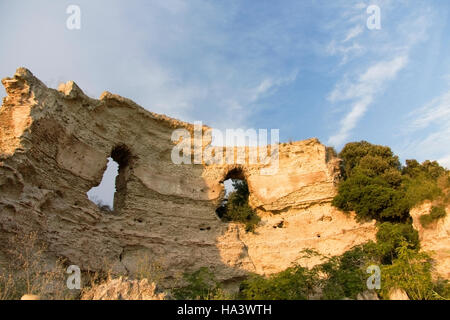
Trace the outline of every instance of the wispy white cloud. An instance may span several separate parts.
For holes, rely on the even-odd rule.
[[[351,103],[351,110],[340,122],[340,128],[338,132],[330,137],[328,141],[331,145],[338,146],[342,145],[348,138],[351,130],[353,130],[360,119],[365,113],[370,104],[374,101],[376,95],[382,91],[386,84],[386,81],[392,80],[400,70],[404,68],[408,60],[407,56],[400,56],[391,60],[379,62],[371,66],[354,82],[349,82],[339,83],[329,96],[329,101],[334,103],[340,101],[346,101]]]
[[[354,38],[360,35],[364,31],[364,27],[360,24],[357,25],[349,30],[344,40],[343,41],[344,43],[349,41]]]
[[[406,144],[401,152],[405,154],[415,155],[421,158],[426,155],[432,159],[439,159],[438,162],[450,169],[450,91],[447,91],[423,106],[413,111],[407,116],[409,125],[404,134],[410,137],[414,137]]]
[[[412,157],[422,160],[428,159],[431,160],[437,159],[440,164],[445,166],[450,169],[449,163],[450,155],[449,149],[450,145],[450,127],[446,127],[442,126],[433,130],[429,133],[410,140],[399,153],[401,156],[408,155],[408,159]]]
[[[287,85],[295,81],[298,75],[298,70],[293,70],[290,74],[284,77],[279,77],[275,78],[271,77],[264,78],[257,87],[250,89],[250,102],[255,102],[263,96],[269,94],[274,91],[280,87]]]
[[[335,55],[337,54],[341,56],[340,66],[341,65],[343,65],[353,58],[354,58],[363,54],[365,50],[361,45],[355,42],[349,45],[341,42],[341,43],[337,42],[334,40],[332,40],[326,49],[329,54],[331,55]]]
[[[437,124],[435,125],[444,124],[450,126],[450,91],[449,91],[434,99],[429,103],[423,107],[415,111],[410,114],[411,117],[415,117],[411,124],[411,129],[415,130],[424,128],[432,124]]]
[[[347,64],[342,76],[336,83],[333,89],[328,96],[328,101],[333,104],[333,109],[337,109],[335,105],[339,103],[341,108],[348,109],[347,113],[338,121],[340,127],[328,138],[328,143],[338,147],[345,143],[350,137],[353,131],[370,106],[387,87],[388,82],[396,79],[400,71],[404,70],[410,60],[411,51],[418,43],[426,39],[431,17],[428,11],[421,6],[409,11],[393,24],[391,20],[386,19],[397,7],[397,3],[387,0],[375,1],[381,8],[382,30],[365,30],[367,17],[356,13],[355,9],[361,10],[365,8],[365,4],[361,2],[356,5],[352,5],[344,10],[349,15],[355,15],[355,25],[348,25],[340,29],[327,47],[329,53],[341,56],[341,66]]]

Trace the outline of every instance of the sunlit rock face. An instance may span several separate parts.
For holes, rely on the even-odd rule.
[[[174,164],[171,155],[177,142],[172,141],[173,130],[184,129],[193,134],[194,125],[147,111],[128,99],[106,92],[98,100],[90,98],[73,82],[62,84],[57,90],[48,88],[28,70],[19,68],[13,78],[2,79],[7,92],[0,110],[0,263],[8,263],[7,244],[11,235],[37,231],[40,239],[48,246],[48,259],[61,257],[85,270],[107,269],[119,273],[131,275],[137,271],[140,259],[145,256],[164,270],[164,282],[168,283],[186,271],[193,271],[203,266],[209,266],[223,282],[233,282],[252,272],[267,274],[281,271],[295,262],[309,266],[316,264],[318,260],[301,258],[303,249],[314,249],[326,255],[337,255],[374,237],[376,231],[374,223],[357,223],[352,215],[347,215],[333,208],[330,203],[336,192],[339,160],[335,158],[327,159],[325,146],[315,139],[279,145],[279,159],[277,171],[270,175],[261,174],[266,165],[248,163],[248,158],[241,164]],[[231,177],[247,179],[250,192],[250,203],[262,219],[254,233],[247,233],[240,224],[222,222],[215,213],[225,194],[223,181]],[[113,212],[105,212],[87,198],[86,192],[100,184],[109,156],[119,164]],[[200,128],[207,137],[211,129],[204,126]],[[200,145],[204,149],[208,144],[206,137]]]
[[[450,279],[450,205],[446,209],[447,215],[443,218],[437,220],[425,228],[421,225],[420,218],[423,215],[430,214],[432,208],[432,204],[429,200],[424,202],[411,210],[410,214],[413,219],[413,226],[418,232],[421,246],[421,250],[430,253],[434,261],[434,265],[435,275],[446,279]]]

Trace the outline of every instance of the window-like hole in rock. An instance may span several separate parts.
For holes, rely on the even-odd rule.
[[[93,202],[103,211],[108,212],[112,212],[114,207],[114,197],[116,190],[115,184],[116,178],[118,174],[119,164],[112,159],[113,158],[108,158],[108,162],[107,167],[103,175],[101,182],[98,186],[94,187],[87,192],[88,198]]]
[[[249,191],[247,182],[242,171],[238,169],[234,169],[225,177],[224,184],[226,193],[224,199],[221,204],[216,210],[217,216],[223,221],[231,221],[244,223],[247,231],[253,232],[260,220],[260,218],[249,204]]]
[[[115,212],[123,202],[126,189],[126,181],[127,171],[130,160],[130,151],[124,146],[117,146],[112,150],[111,155],[108,159],[107,167],[103,175],[101,183],[87,192],[88,198],[93,202],[104,212]]]

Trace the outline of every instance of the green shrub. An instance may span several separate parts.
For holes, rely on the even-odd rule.
[[[306,300],[310,295],[314,294],[314,290],[317,286],[318,280],[317,274],[313,271],[307,269],[297,265],[276,274],[270,276],[266,278],[262,276],[255,275],[246,280],[241,283],[239,298],[249,300]]]
[[[250,206],[248,202],[249,192],[247,183],[243,180],[233,180],[233,186],[235,190],[229,194],[227,203],[216,211],[219,215],[224,221],[231,221],[244,223],[246,227],[246,231],[253,232],[261,219],[256,213]]]
[[[446,173],[445,168],[441,167],[436,161],[432,161],[426,160],[421,164],[416,160],[406,160],[406,166],[402,169],[402,173],[412,178],[415,178],[424,176],[430,179],[437,180],[441,176]]]
[[[400,169],[400,163],[397,156],[395,156],[389,147],[374,145],[362,140],[361,142],[356,142],[348,143],[339,154],[339,156],[343,161],[343,173],[345,178],[351,176],[353,170],[363,162],[365,168],[377,172],[382,172],[380,170],[389,168]]]
[[[445,202],[442,184],[446,185],[445,175],[449,179],[448,172],[436,162],[426,161],[421,164],[414,160],[407,160],[405,168],[401,168],[398,158],[388,147],[375,145],[362,141],[347,144],[338,155],[342,160],[342,171],[344,180],[340,182],[337,195],[333,200],[333,206],[345,211],[355,211],[358,219],[363,220],[375,219],[379,221],[404,222],[408,220],[410,209],[425,200],[441,199]]]
[[[438,279],[434,284],[433,290],[435,294],[434,296],[436,299],[443,300],[450,300],[450,281],[445,279]]]
[[[226,296],[211,270],[205,267],[203,267],[192,273],[185,273],[183,277],[185,285],[179,288],[176,288],[172,291],[176,300],[202,300],[225,299]]]
[[[306,299],[317,292],[321,292],[321,299],[356,299],[357,295],[367,290],[366,282],[368,277],[366,270],[369,265],[390,265],[398,259],[398,251],[400,247],[405,246],[412,252],[417,252],[419,248],[419,241],[417,232],[408,224],[397,224],[385,222],[379,225],[376,243],[370,241],[365,244],[357,246],[339,256],[328,258],[312,251],[309,256],[313,254],[320,256],[326,261],[309,270],[296,265],[282,272],[268,277],[254,276],[242,283],[241,288],[241,298],[246,299]]]
[[[422,300],[435,299],[434,285],[431,277],[432,262],[431,258],[425,253],[420,252],[408,248],[408,243],[405,241],[397,250],[397,254],[398,258],[394,260],[391,265],[383,265],[381,268],[381,279],[382,285],[381,294],[384,299],[388,299],[390,290],[396,288],[404,289],[410,299],[415,300]]]
[[[408,204],[411,208],[421,203],[426,200],[434,200],[442,195],[442,190],[438,186],[436,180],[426,176],[425,174],[422,174],[413,178],[408,177],[404,177],[403,185],[406,192],[405,196]]]
[[[333,200],[332,204],[336,207],[345,211],[355,211],[359,220],[365,220],[376,219],[380,221],[394,219],[401,220],[406,218],[409,212],[409,208],[403,191],[392,187],[388,182],[379,177],[371,177],[366,175],[360,171],[356,170],[354,174],[339,184],[338,193]]]
[[[352,299],[356,299],[357,295],[367,289],[366,282],[368,276],[365,271],[368,265],[372,264],[376,255],[374,255],[374,242],[358,246],[344,253],[343,255],[330,258],[329,260],[315,268],[319,273],[326,276],[321,282],[322,294],[322,299],[329,300],[334,300],[347,298]]]
[[[368,275],[366,271],[369,265],[379,265],[381,269],[381,289],[376,292],[384,299],[388,299],[390,290],[394,288],[404,289],[410,299],[449,299],[450,285],[448,281],[440,280],[433,282],[431,274],[432,268],[432,259],[425,253],[419,252],[419,241],[417,232],[408,224],[386,222],[379,225],[376,243],[370,241],[365,244],[357,246],[339,256],[329,258],[321,256],[325,261],[309,270],[300,266],[296,265],[270,277],[264,277],[255,275],[242,282],[239,298],[244,299],[267,299],[296,300],[307,299],[321,292],[321,299],[356,299],[359,293],[366,291]]]
[[[446,211],[444,207],[440,206],[436,207],[437,206],[433,206],[430,213],[425,215],[420,216],[420,222],[424,228],[425,228],[429,227],[432,223],[446,216]]]
[[[413,228],[411,224],[385,222],[378,226],[378,231],[376,235],[377,243],[377,250],[381,262],[385,264],[391,264],[397,257],[397,249],[406,243],[407,248],[413,250],[419,250],[420,246],[418,232]]]

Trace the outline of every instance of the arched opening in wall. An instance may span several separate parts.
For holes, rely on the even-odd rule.
[[[111,213],[116,212],[122,207],[126,193],[126,182],[128,174],[128,170],[130,161],[130,150],[125,146],[121,145],[115,147],[112,151],[110,156],[108,159],[107,167],[103,175],[103,177],[99,185],[90,189],[87,193],[88,198],[98,206],[100,210],[106,213]]]
[[[243,223],[247,232],[253,232],[260,220],[259,217],[249,204],[249,195],[250,195],[247,181],[241,168],[235,168],[227,174],[222,182],[225,188],[225,197],[220,205],[216,210],[216,214],[222,221],[229,222],[231,221]]]

